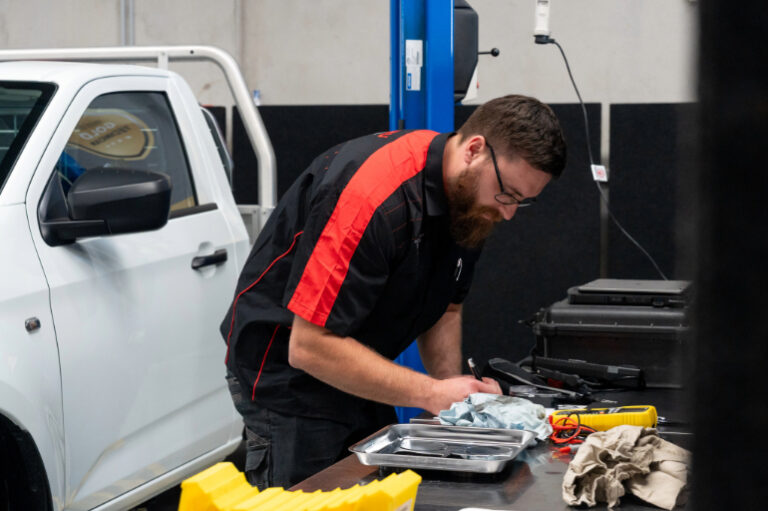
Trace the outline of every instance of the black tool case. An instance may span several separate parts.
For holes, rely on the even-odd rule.
[[[682,302],[671,306],[635,305],[632,300],[625,300],[623,304],[604,304],[574,303],[574,295],[578,295],[578,288],[571,288],[567,298],[539,311],[531,326],[537,338],[537,351],[541,356],[563,359],[576,359],[598,364],[615,365],[632,365],[643,369],[646,383],[650,387],[681,387],[683,380],[684,340],[688,333],[687,308]]]

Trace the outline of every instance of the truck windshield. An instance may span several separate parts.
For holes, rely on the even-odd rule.
[[[49,83],[0,81],[0,189],[1,191],[12,170],[18,156],[25,143],[49,101],[55,89],[55,85]]]

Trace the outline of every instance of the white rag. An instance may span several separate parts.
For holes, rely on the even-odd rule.
[[[593,506],[600,502],[607,502],[609,509],[619,504],[620,497],[628,491],[644,501],[670,511],[678,504],[683,504],[686,496],[684,491],[687,481],[687,471],[690,464],[690,452],[658,437],[655,429],[624,425],[615,427],[607,431],[590,434],[579,448],[568,468],[563,480],[562,495],[567,504],[573,506],[583,504]]]
[[[450,410],[444,410],[439,413],[440,422],[445,425],[466,426],[528,430],[536,433],[536,439],[545,440],[552,432],[551,426],[546,419],[546,413],[544,407],[523,398],[493,394],[475,393],[467,397],[464,401],[453,403]]]

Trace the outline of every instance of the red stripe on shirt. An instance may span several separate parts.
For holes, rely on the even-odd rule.
[[[278,324],[275,328],[263,356],[261,364],[256,378],[253,385],[251,401],[255,401],[255,394],[256,388],[261,376],[263,368],[265,364],[267,356],[272,345],[280,325]]]
[[[376,209],[403,183],[420,172],[425,166],[429,144],[438,133],[430,131],[417,131],[403,136],[384,146],[369,156],[356,172],[342,192],[333,212],[320,235],[287,308],[306,320],[324,327],[349,269],[349,264],[366,229]]]

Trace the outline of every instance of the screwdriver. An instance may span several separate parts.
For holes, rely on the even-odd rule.
[[[467,363],[472,374],[478,381],[482,381],[482,379],[477,371],[476,366],[474,362],[472,357],[471,357],[467,359]]]

